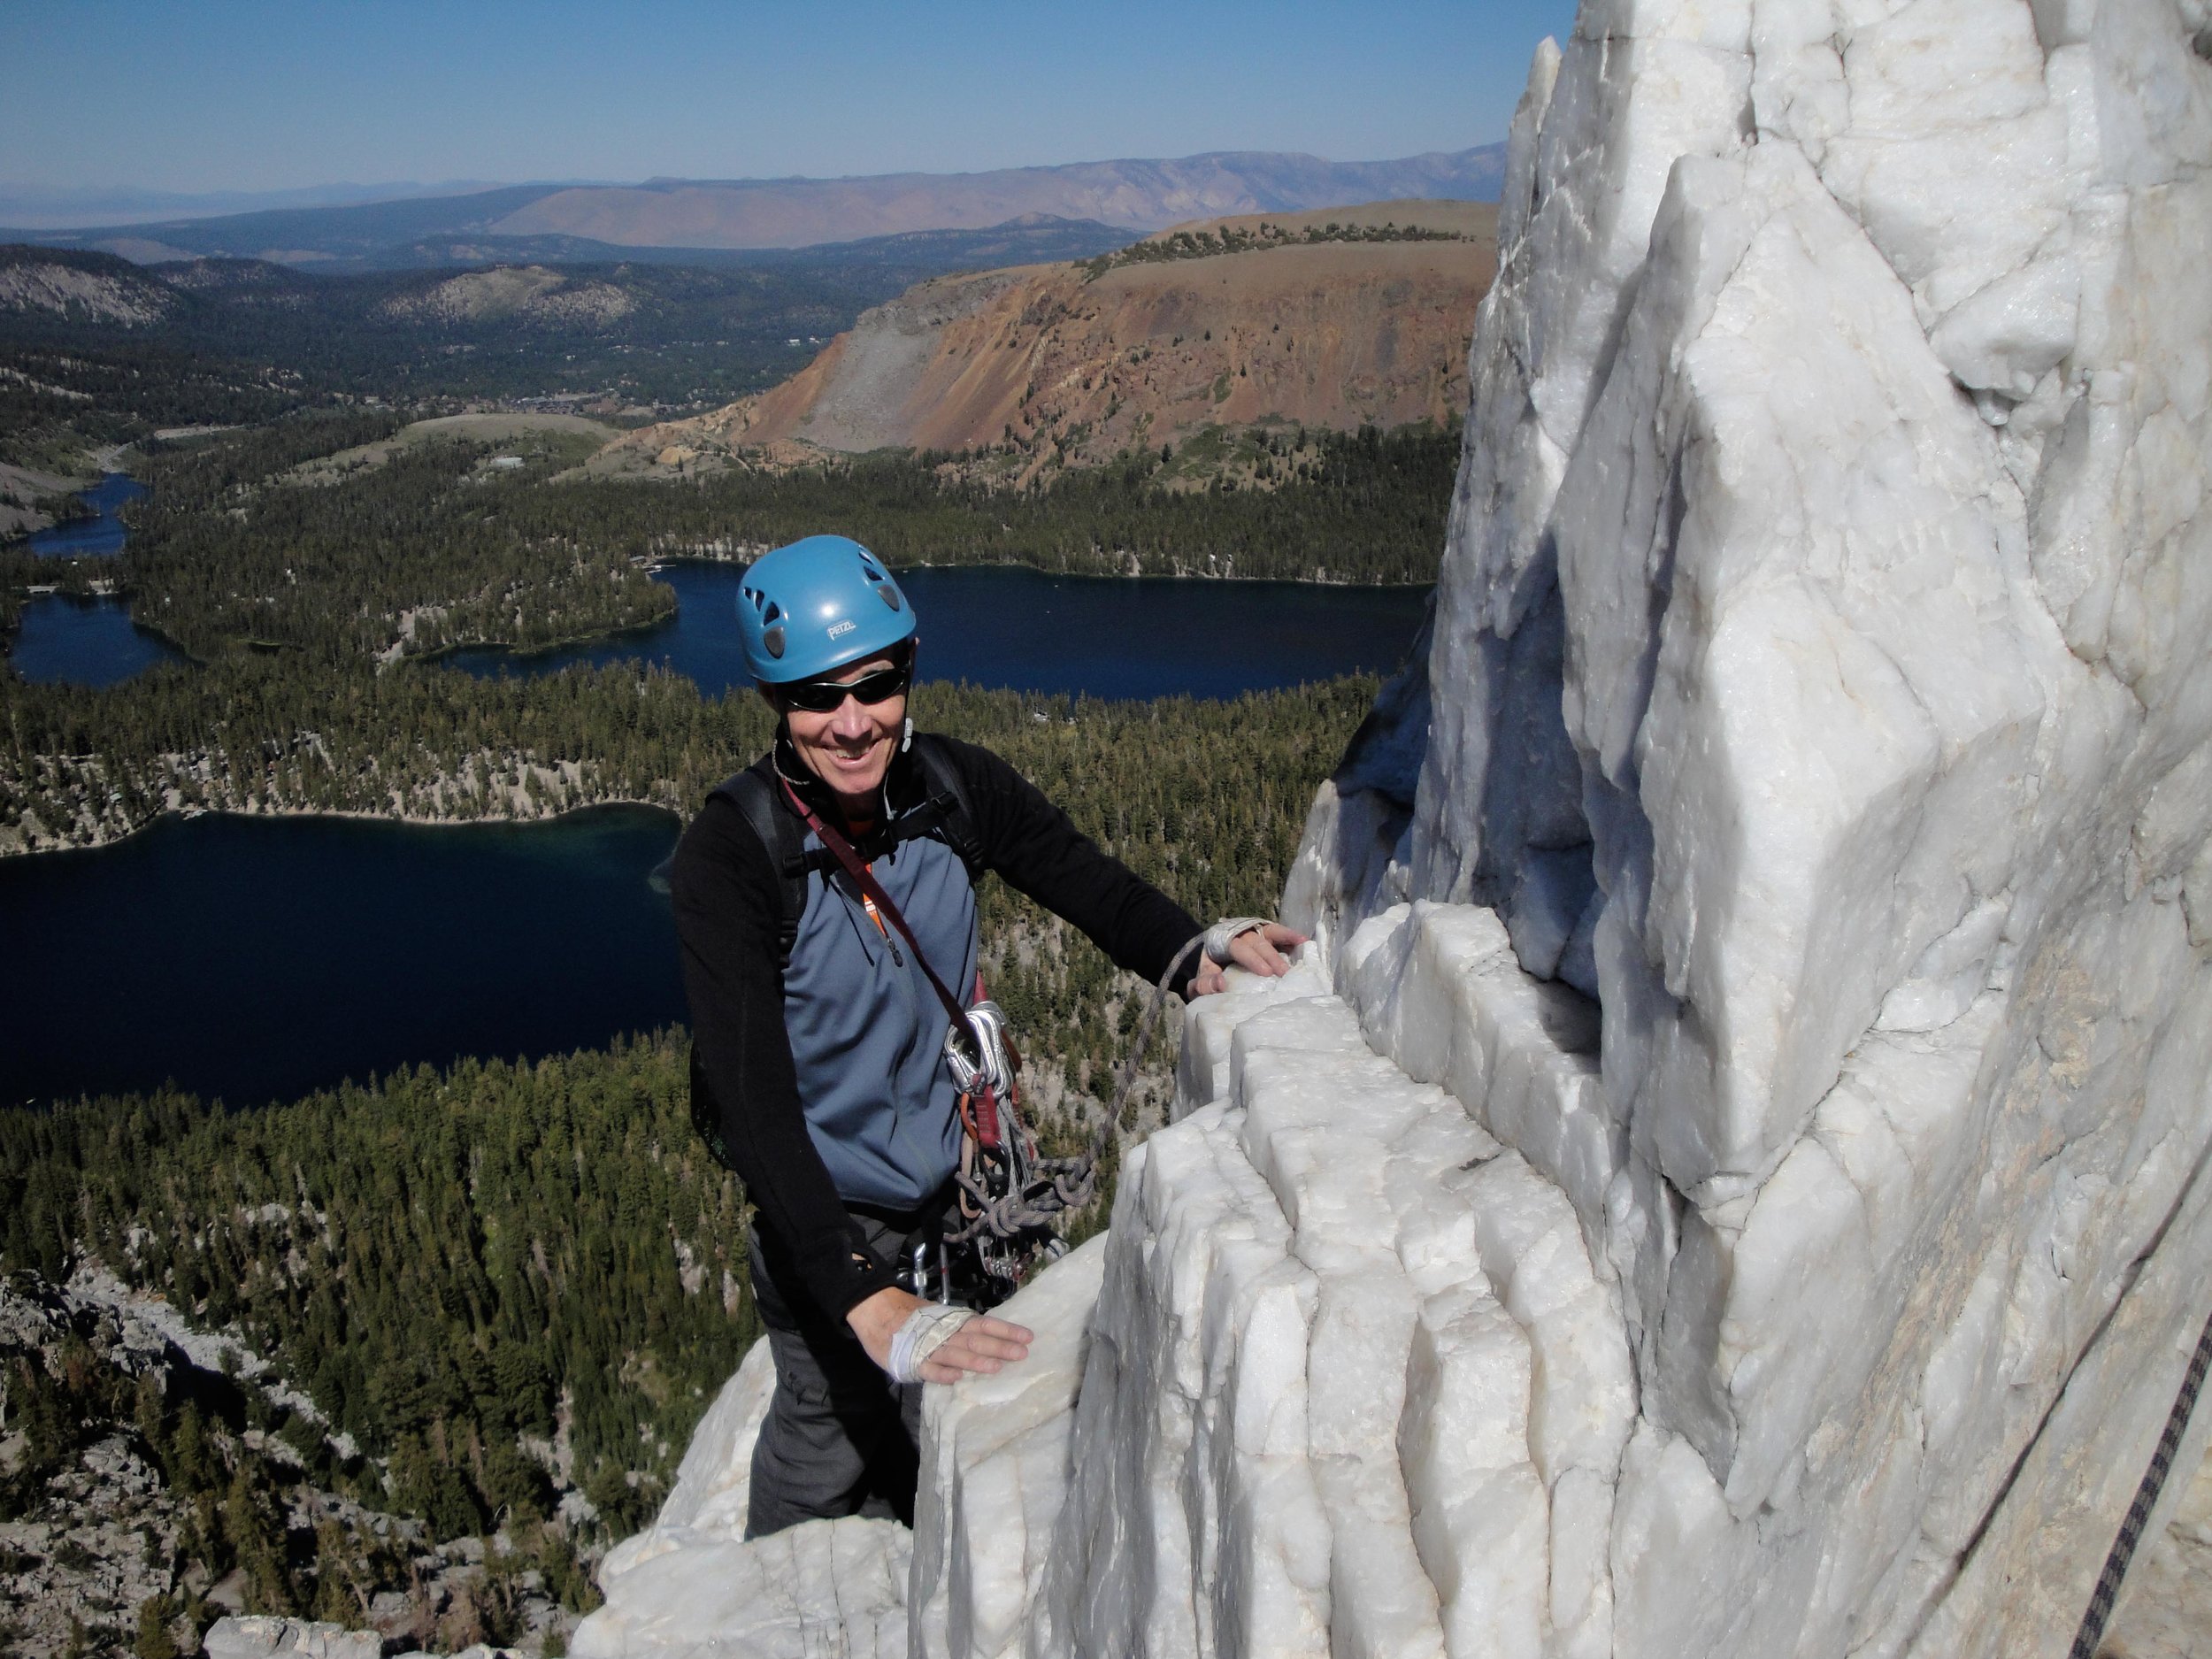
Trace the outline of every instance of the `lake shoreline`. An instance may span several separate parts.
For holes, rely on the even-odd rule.
[[[65,838],[43,832],[50,840],[36,845],[26,845],[19,831],[0,830],[0,860],[46,857],[104,850],[136,839],[167,820],[211,816],[263,819],[328,818],[442,829],[477,826],[511,827],[554,823],[563,818],[603,809],[638,807],[665,814],[681,825],[688,819],[665,801],[619,796],[585,802],[526,816],[517,814],[488,814],[474,817],[316,807],[167,807],[118,831],[96,823],[90,833]]]
[[[963,560],[941,563],[924,561],[890,565],[894,577],[905,571],[1019,570],[1050,578],[1113,582],[1137,580],[1186,580],[1202,582],[1268,584],[1325,589],[1367,588],[1397,591],[1433,588],[1436,580],[1398,582],[1328,577],[1246,576],[1197,570],[1175,570],[1164,572],[1142,570],[1077,571],[1051,569],[1022,560]],[[667,565],[691,564],[708,565],[749,565],[770,549],[763,547],[742,553],[704,550],[651,555],[647,566],[649,572]]]

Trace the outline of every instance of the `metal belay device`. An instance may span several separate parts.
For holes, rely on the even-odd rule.
[[[1041,1159],[1018,1111],[1018,1054],[1008,1038],[1004,1014],[995,1002],[984,999],[979,975],[976,1003],[949,1028],[945,1049],[948,1064],[960,1090],[965,1142],[959,1181],[965,1225],[946,1235],[947,1244],[973,1243],[987,1274],[1010,1294],[1037,1261],[1056,1259],[1068,1248],[1056,1231],[1059,1216],[1086,1207],[1096,1198],[1099,1166],[1122,1120],[1146,1045],[1169,990],[1193,952],[1202,947],[1212,961],[1227,964],[1230,942],[1240,933],[1266,926],[1263,918],[1225,918],[1187,941],[1173,956],[1154,987],[1124,1064],[1115,1096],[1087,1151],[1074,1157]]]
[[[964,1225],[946,1235],[948,1245],[971,1245],[994,1301],[1010,1294],[1036,1260],[1055,1258],[1065,1250],[1053,1226],[1058,1215],[1087,1202],[1096,1185],[1074,1179],[1082,1159],[1043,1160],[1019,1110],[1018,1052],[1011,1042],[1003,1010],[983,995],[979,975],[977,999],[947,1031],[944,1058],[959,1093],[958,1107],[964,1131],[961,1167],[956,1174]]]

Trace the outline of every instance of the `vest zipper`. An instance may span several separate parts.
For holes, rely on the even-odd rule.
[[[875,925],[888,948],[895,965],[903,968],[905,964],[897,942],[889,931],[872,898],[863,893],[862,901],[867,915]]]

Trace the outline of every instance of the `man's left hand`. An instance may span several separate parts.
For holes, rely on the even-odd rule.
[[[1308,937],[1278,922],[1237,934],[1228,947],[1237,966],[1263,977],[1279,977],[1290,972],[1289,954],[1308,941]],[[1226,988],[1226,972],[1210,958],[1204,958],[1197,973],[1192,978],[1187,995],[1193,997],[1213,994]]]

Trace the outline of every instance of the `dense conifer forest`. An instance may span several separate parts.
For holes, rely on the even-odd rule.
[[[895,565],[1013,563],[1069,574],[1203,575],[1381,584],[1423,584],[1435,580],[1460,443],[1458,426],[1340,434],[1263,427],[1227,442],[1220,433],[1194,434],[1184,446],[1128,455],[1104,467],[1061,471],[1043,486],[1022,490],[987,481],[969,455],[876,455],[778,473],[723,472],[648,491],[603,485],[570,501],[549,494],[541,500],[606,537],[644,531],[655,550],[682,551],[720,544],[772,546],[812,528],[834,528],[879,549]]]
[[[641,536],[624,542],[568,522],[544,500],[544,480],[590,451],[591,439],[540,435],[503,448],[524,464],[516,470],[490,466],[493,446],[448,441],[406,446],[334,483],[296,473],[299,465],[389,435],[396,421],[357,414],[296,420],[151,456],[139,471],[153,494],[131,511],[132,538],[119,565],[137,617],[204,660],[240,647],[329,663],[401,648],[432,652],[449,643],[493,641],[530,647],[637,626],[669,613],[673,598],[631,557]]]
[[[1265,487],[1190,488],[1171,459],[1150,451],[1102,470],[1070,472],[1038,490],[994,489],[930,455],[871,457],[778,472],[733,472],[663,485],[576,476],[589,441],[545,435],[502,446],[525,464],[511,470],[489,467],[492,447],[452,440],[420,443],[334,480],[297,472],[300,463],[388,435],[390,418],[359,414],[291,421],[152,456],[139,470],[154,494],[129,510],[134,536],[119,570],[137,618],[204,660],[237,647],[288,651],[325,663],[388,651],[420,655],[464,642],[541,646],[657,620],[673,603],[642,567],[654,556],[770,546],[824,529],[854,535],[897,565],[1017,563],[1067,573],[1190,573],[1407,584],[1433,580],[1458,440],[1455,431],[1280,435],[1256,438]]]
[[[1456,430],[1304,434],[1290,428],[1192,441],[1201,454],[1145,452],[1098,470],[1071,470],[1031,490],[991,485],[951,456],[890,454],[776,472],[733,470],[669,483],[583,477],[576,466],[592,449],[588,435],[542,433],[495,445],[448,437],[398,446],[378,463],[329,462],[396,433],[402,421],[385,410],[316,412],[234,434],[154,449],[134,465],[153,493],[125,510],[132,537],[120,559],[36,559],[20,544],[0,544],[0,639],[35,580],[82,592],[99,580],[119,583],[135,618],[202,660],[248,650],[324,666],[379,655],[420,657],[466,643],[535,648],[648,624],[670,613],[673,597],[646,569],[658,557],[737,556],[821,530],[854,535],[896,565],[1015,564],[1077,574],[1188,574],[1413,585],[1434,580],[1459,440]]]

